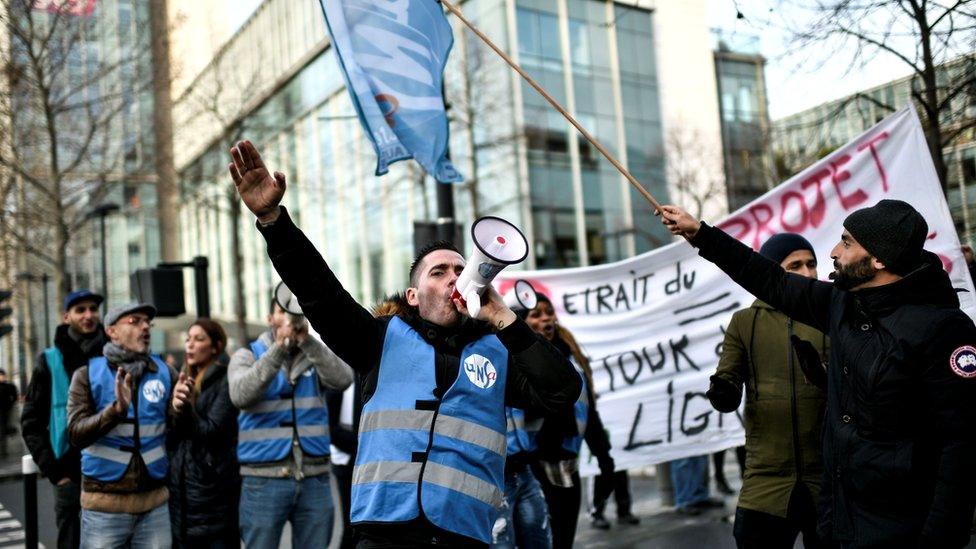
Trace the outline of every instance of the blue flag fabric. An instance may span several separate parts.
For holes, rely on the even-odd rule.
[[[372,142],[378,156],[376,175],[387,174],[389,165],[400,160],[414,158],[439,182],[458,182],[464,179],[447,158],[448,124],[442,92],[443,71],[453,44],[452,30],[438,0],[320,0],[328,29],[351,97],[365,132]]]

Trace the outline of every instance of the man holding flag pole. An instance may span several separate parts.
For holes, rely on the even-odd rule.
[[[705,224],[674,205],[660,211],[664,225],[674,234],[682,236],[746,290],[791,318],[828,334],[832,343],[827,377],[827,407],[823,437],[824,483],[822,487],[818,534],[845,547],[963,547],[968,543],[976,497],[976,433],[971,426],[976,413],[976,325],[959,307],[959,300],[938,256],[922,249],[929,229],[924,218],[907,202],[887,199],[853,212],[844,220],[842,237],[830,254],[834,261],[833,284],[785,272],[783,268],[717,228]]]

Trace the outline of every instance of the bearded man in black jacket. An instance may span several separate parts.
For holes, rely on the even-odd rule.
[[[360,536],[359,547],[466,547],[487,545],[502,496],[505,447],[505,405],[548,413],[570,412],[582,389],[579,377],[557,349],[539,337],[507,307],[496,291],[488,287],[477,321],[469,318],[463,302],[451,298],[457,278],[466,261],[452,245],[440,242],[421,251],[410,268],[410,286],[405,293],[409,314],[375,318],[352,298],[305,235],[295,225],[280,204],[286,187],[285,174],[269,172],[253,144],[244,140],[232,148],[229,170],[243,202],[256,216],[274,267],[297,298],[308,320],[332,350],[362,376],[364,402],[352,492],[351,519]]]
[[[823,438],[824,472],[818,532],[845,547],[963,547],[968,543],[976,495],[976,428],[976,326],[960,309],[958,298],[938,257],[922,248],[929,230],[922,216],[907,202],[883,199],[877,205],[852,212],[844,222],[843,235],[830,254],[834,261],[833,284],[791,274],[718,229],[697,220],[676,206],[663,207],[663,221],[673,234],[684,236],[706,260],[712,261],[741,286],[780,311],[829,335],[832,344],[827,375],[827,408]]]

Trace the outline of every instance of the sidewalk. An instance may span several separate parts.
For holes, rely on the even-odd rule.
[[[732,536],[732,522],[736,501],[735,496],[725,498],[725,508],[712,510],[693,517],[677,514],[672,506],[662,506],[657,478],[653,473],[654,467],[642,472],[631,472],[630,483],[632,499],[632,512],[642,520],[639,525],[621,525],[615,522],[615,507],[612,496],[606,514],[613,524],[610,530],[598,530],[591,527],[588,511],[583,508],[579,520],[575,546],[583,548],[672,548],[677,549],[706,547],[716,549],[735,548]],[[726,475],[733,488],[737,490],[741,484],[737,467],[733,459],[726,467]],[[589,497],[587,489],[584,494],[584,500]],[[719,497],[713,489],[712,497]]]

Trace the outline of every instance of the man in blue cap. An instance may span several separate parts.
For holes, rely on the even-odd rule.
[[[71,292],[64,301],[62,323],[56,330],[53,345],[40,354],[28,386],[21,418],[21,426],[24,440],[35,462],[44,476],[56,487],[55,513],[58,530],[58,549],[76,548],[80,545],[80,452],[68,444],[66,409],[70,380],[76,369],[87,364],[89,360],[100,355],[107,340],[100,319],[99,307],[103,300],[102,296],[86,289]]]

